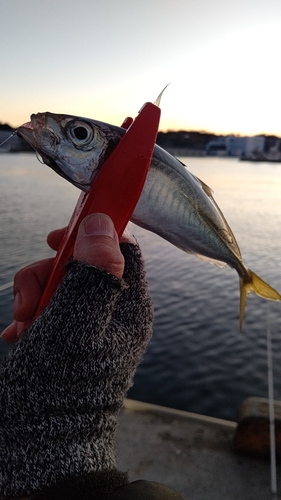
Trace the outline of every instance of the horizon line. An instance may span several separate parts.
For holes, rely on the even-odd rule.
[[[277,133],[262,132],[258,133],[252,133],[230,132],[219,132],[211,131],[203,129],[185,129],[181,128],[175,129],[171,128],[167,128],[164,130],[159,129],[158,133],[198,133],[208,135],[222,136],[249,137],[263,136],[268,137],[273,136],[271,137],[281,138],[281,136]],[[15,127],[9,123],[0,121],[0,126],[6,126],[10,127],[13,131],[17,130],[21,125]]]

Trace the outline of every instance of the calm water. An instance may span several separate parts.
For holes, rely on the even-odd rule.
[[[250,296],[247,304],[243,335],[238,334],[239,286],[236,272],[230,269],[222,270],[201,261],[178,250],[155,235],[134,226],[134,232],[142,248],[146,263],[150,290],[155,308],[154,336],[144,360],[137,373],[130,397],[146,401],[228,419],[236,419],[239,406],[246,396],[267,396],[266,333],[266,314],[268,309],[273,339],[273,355],[276,399],[281,399],[281,344],[280,321],[281,305]],[[188,168],[213,188],[215,197],[234,232],[239,243],[246,264],[276,288],[281,290],[281,164],[252,163],[240,162],[235,159],[184,158]],[[79,194],[78,190],[41,164],[30,154],[11,155],[0,154],[0,285],[13,280],[14,272],[25,264],[53,254],[44,243],[46,234],[52,229],[66,225]],[[4,328],[11,320],[12,291],[8,290],[0,293],[0,328]],[[3,357],[7,347],[0,340],[0,353]]]

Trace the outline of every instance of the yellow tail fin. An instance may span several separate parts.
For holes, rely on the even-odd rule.
[[[257,275],[252,271],[248,270],[250,279],[245,282],[240,278],[240,318],[239,323],[240,333],[242,330],[242,325],[244,317],[245,307],[246,303],[247,295],[252,292],[261,297],[267,299],[277,301],[281,301],[281,295],[273,288],[264,281]]]

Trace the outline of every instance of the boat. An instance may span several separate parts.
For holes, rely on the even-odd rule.
[[[280,163],[281,161],[281,153],[273,153],[275,154],[270,153],[256,152],[252,152],[252,153],[245,155],[247,154],[242,154],[240,157],[240,161],[257,162],[265,162]]]

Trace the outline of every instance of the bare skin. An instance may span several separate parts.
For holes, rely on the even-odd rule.
[[[121,279],[124,271],[124,259],[119,246],[119,240],[112,221],[106,214],[93,214],[86,217],[80,225],[74,249],[74,259],[103,269]],[[19,271],[15,276],[14,281],[14,321],[3,332],[1,336],[6,342],[13,342],[19,338],[24,329],[28,327],[34,315],[43,292],[54,259],[52,258],[39,261],[28,266]],[[65,228],[52,231],[47,238],[47,243],[53,250],[57,251],[65,230]],[[134,239],[124,234],[121,239],[122,242],[126,242],[135,243]]]

